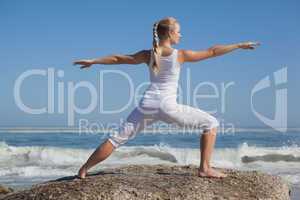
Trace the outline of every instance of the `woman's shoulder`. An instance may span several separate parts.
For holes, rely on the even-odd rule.
[[[177,52],[177,59],[179,63],[184,63],[184,55],[187,50],[183,49],[178,49]]]
[[[152,49],[147,49],[143,50],[146,62],[147,65],[150,65],[151,64],[152,54]]]
[[[138,53],[140,57],[141,57],[144,62],[148,64],[150,60],[151,56],[151,49],[142,49],[144,50],[140,50]]]

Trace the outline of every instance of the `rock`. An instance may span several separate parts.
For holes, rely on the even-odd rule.
[[[9,193],[13,192],[13,189],[11,188],[7,188],[2,185],[0,185],[0,198],[4,196]]]
[[[153,200],[178,200],[182,199],[189,200],[207,200],[220,199],[241,200],[256,199],[289,200],[289,187],[281,178],[258,172],[249,172],[230,170],[222,170],[229,175],[226,178],[220,179],[201,178],[196,176],[197,172],[197,166],[190,165],[188,166],[147,165],[129,165],[124,167],[102,171],[88,176],[84,179],[80,179],[73,177],[67,177],[35,185],[30,189],[10,194],[4,197],[5,200],[46,200],[50,199],[61,200],[127,200]]]

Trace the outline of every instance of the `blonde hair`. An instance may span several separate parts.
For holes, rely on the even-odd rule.
[[[154,23],[153,28],[153,45],[151,54],[153,61],[151,67],[151,68],[156,75],[159,71],[160,70],[159,61],[161,54],[161,52],[159,48],[159,40],[163,40],[168,38],[169,36],[169,32],[170,30],[174,30],[176,22],[177,24],[178,22],[175,18],[171,17],[167,17],[163,19],[162,19],[159,21]]]

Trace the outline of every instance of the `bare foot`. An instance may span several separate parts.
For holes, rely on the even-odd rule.
[[[223,178],[227,177],[227,175],[223,173],[218,171],[211,168],[207,169],[209,170],[203,171],[199,169],[198,171],[198,175],[199,177],[214,178]]]
[[[86,166],[82,166],[78,172],[78,176],[79,178],[84,179],[86,176],[87,171],[85,167]]]

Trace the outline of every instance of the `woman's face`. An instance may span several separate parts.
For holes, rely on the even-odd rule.
[[[174,30],[172,30],[170,31],[170,35],[171,43],[174,44],[178,44],[180,40],[180,39],[182,36],[180,32],[180,26],[177,22],[174,26]]]

